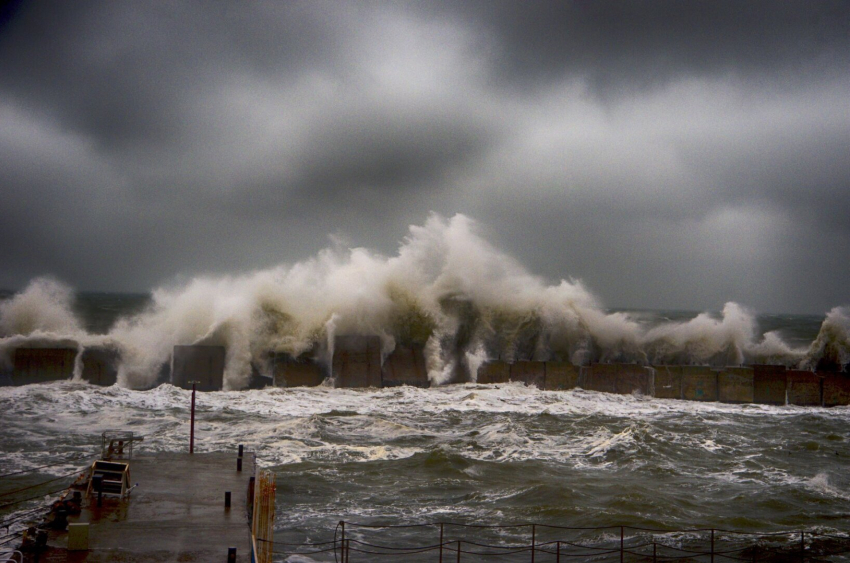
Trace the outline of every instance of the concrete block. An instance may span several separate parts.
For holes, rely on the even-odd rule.
[[[718,393],[719,401],[726,403],[752,403],[754,398],[754,370],[750,367],[727,367],[717,371],[718,383]]]
[[[829,407],[850,405],[850,376],[846,373],[836,373],[827,375],[823,378],[823,405]]]
[[[617,366],[616,385],[618,394],[631,394],[636,392],[648,396],[652,396],[653,392],[653,376],[652,372],[642,365],[632,364],[614,364]]]
[[[568,362],[557,362],[551,361],[545,363],[545,389],[550,390],[561,390],[572,389],[578,386],[578,382],[581,368]]]
[[[274,355],[273,378],[273,386],[278,387],[312,387],[320,385],[324,379],[324,370],[322,365],[317,362],[311,353],[306,353],[294,358],[290,354],[280,353]]]
[[[618,364],[593,364],[583,370],[582,385],[583,389],[594,391],[612,393],[617,393],[617,380]]]
[[[214,391],[221,390],[223,386],[223,378],[226,352],[224,346],[192,345],[185,346],[179,345],[173,348],[173,362],[171,380],[173,385],[186,389],[192,389],[191,381],[198,381],[196,389],[200,391]]]
[[[784,405],[786,402],[786,367],[781,365],[754,365],[754,402],[760,404],[765,404]]]
[[[336,387],[346,388],[381,387],[381,343],[379,336],[343,335],[335,337],[332,367]]]
[[[823,377],[815,373],[809,371],[789,370],[786,373],[787,398],[788,404],[803,406],[820,406],[823,402]]]
[[[113,385],[117,382],[118,367],[120,360],[120,355],[117,350],[110,348],[85,348],[82,354],[82,379],[94,385],[107,386]]]
[[[382,367],[381,381],[382,387],[391,387],[405,385],[426,388],[430,386],[425,362],[424,345],[404,345],[398,344],[391,354],[386,358]]]
[[[681,366],[682,378],[681,382],[682,392],[682,398],[687,400],[702,401],[718,401],[718,379],[717,372],[706,366]]]
[[[89,549],[89,522],[84,523],[68,523],[68,542],[67,547],[68,551],[85,551]]]
[[[682,366],[675,366],[659,365],[653,367],[655,371],[654,378],[654,397],[658,398],[675,399],[682,399]]]
[[[12,376],[12,385],[22,385],[69,379],[73,376],[74,364],[78,350],[70,348],[17,348],[14,353],[14,370]]]
[[[530,361],[525,360],[516,362],[510,366],[510,377],[511,381],[524,383],[530,386],[534,386],[540,389],[545,388],[545,362],[537,361]]]
[[[511,366],[506,362],[499,360],[495,360],[482,363],[478,370],[477,382],[484,384],[507,383],[510,379]]]

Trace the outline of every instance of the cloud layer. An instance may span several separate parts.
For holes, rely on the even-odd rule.
[[[704,309],[735,299],[764,311],[820,313],[848,300],[850,229],[850,38],[850,10],[845,2],[652,3],[542,2],[254,2],[237,5],[221,2],[38,2],[13,4],[0,17],[0,238],[0,286],[21,287],[33,277],[49,272],[83,289],[146,290],[176,275],[240,271],[300,260],[326,246],[328,234],[386,253],[394,253],[409,224],[422,224],[431,210],[447,216],[460,212],[476,218],[492,241],[550,280],[578,277],[610,306]]]

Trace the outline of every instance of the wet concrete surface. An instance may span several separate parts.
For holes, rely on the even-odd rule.
[[[133,459],[130,466],[130,483],[138,485],[125,500],[105,496],[101,507],[96,507],[96,495],[87,500],[80,516],[69,516],[69,522],[89,522],[89,551],[66,551],[68,533],[52,533],[49,542],[50,549],[40,557],[41,562],[81,563],[161,561],[226,561],[229,547],[237,547],[237,562],[250,562],[250,532],[247,515],[247,493],[249,478],[254,475],[253,455],[245,453],[242,471],[237,473],[237,453],[165,453],[141,455]],[[225,491],[231,491],[231,509],[224,508]]]

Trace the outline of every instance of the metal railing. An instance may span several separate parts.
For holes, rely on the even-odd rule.
[[[380,560],[409,561],[416,554],[416,561],[433,561],[437,563],[484,561],[500,561],[541,563],[591,560],[600,562],[651,561],[656,562],[685,561],[725,562],[822,561],[827,557],[844,555],[850,558],[850,531],[831,534],[814,531],[798,530],[763,533],[711,528],[698,528],[678,530],[643,528],[630,526],[586,527],[567,527],[529,523],[502,525],[465,524],[446,522],[400,525],[363,524],[340,521],[335,530],[333,539],[322,542],[294,543],[276,542],[283,551],[271,551],[278,556],[331,554],[337,563]],[[434,542],[407,546],[398,535],[419,528],[434,529]],[[487,542],[474,536],[500,534],[510,529],[513,536],[524,535],[525,542]],[[261,541],[271,547],[271,542]]]

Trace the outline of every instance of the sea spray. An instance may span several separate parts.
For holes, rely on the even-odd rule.
[[[384,359],[398,343],[424,347],[427,373],[433,384],[474,380],[479,366],[486,360],[559,360],[585,365],[591,362],[635,362],[643,364],[687,364],[734,365],[765,362],[813,368],[823,359],[840,366],[850,360],[850,311],[838,307],[828,314],[818,337],[808,349],[791,347],[775,331],[760,336],[754,312],[734,303],[727,303],[719,314],[702,313],[689,320],[646,323],[636,313],[608,312],[579,280],[563,280],[551,285],[478,236],[474,222],[461,214],[448,219],[432,214],[423,226],[412,226],[395,256],[385,256],[363,248],[346,249],[337,243],[302,262],[239,275],[197,278],[155,289],[147,309],[119,319],[106,334],[88,334],[73,313],[73,290],[52,279],[34,279],[25,290],[0,304],[0,351],[8,370],[11,350],[23,346],[47,347],[61,341],[77,347],[104,346],[120,352],[119,385],[141,389],[155,384],[167,372],[174,345],[204,344],[225,346],[225,389],[245,388],[253,371],[271,375],[270,353],[313,353],[328,368],[336,334],[379,335]]]

